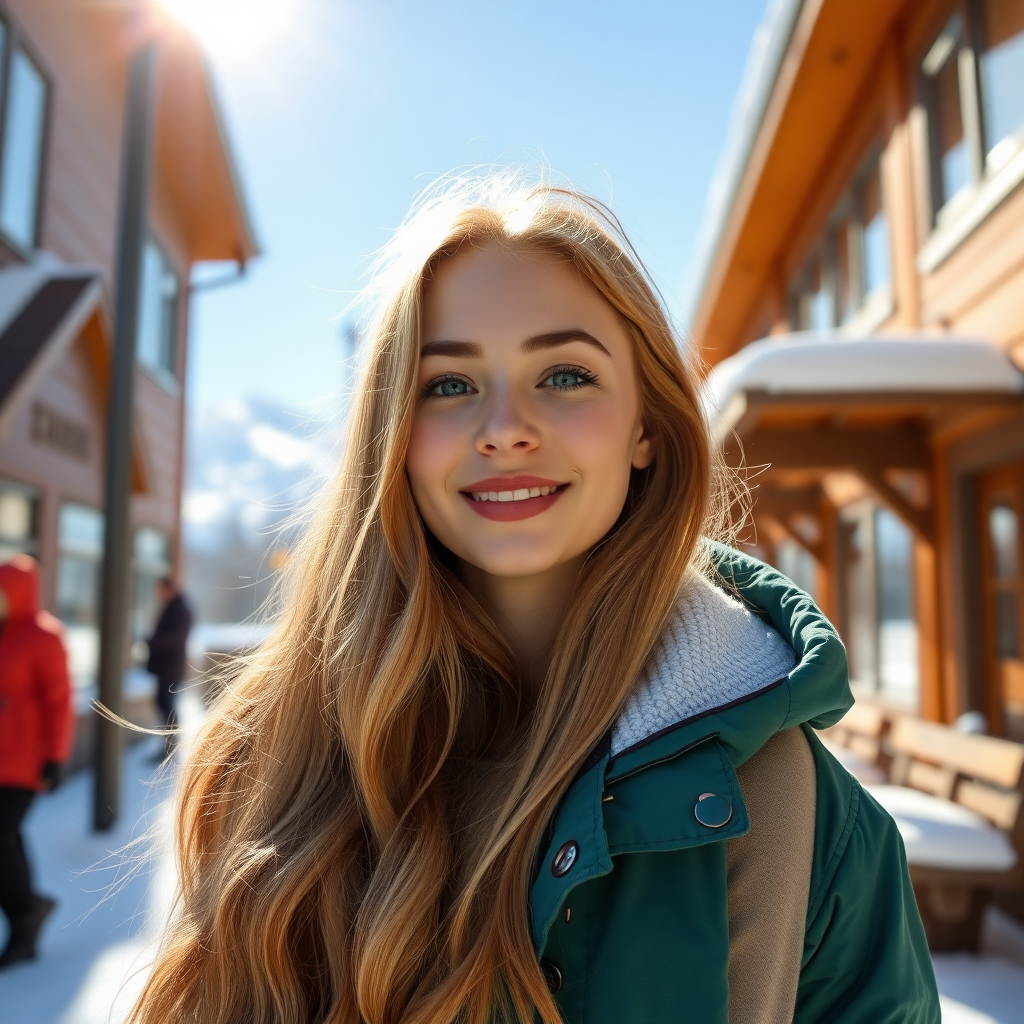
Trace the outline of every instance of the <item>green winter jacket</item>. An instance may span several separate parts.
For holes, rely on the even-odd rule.
[[[727,842],[748,832],[748,818],[735,771],[779,731],[801,726],[810,742],[816,776],[814,834],[804,940],[793,1020],[799,1024],[939,1024],[940,1014],[932,967],[909,878],[901,838],[891,818],[826,751],[812,730],[835,724],[852,704],[845,653],[836,632],[807,596],[770,567],[718,545],[713,550],[720,574],[763,621],[770,623],[795,652],[795,667],[786,677],[662,728],[612,757],[610,738],[586,763],[562,799],[539,851],[530,904],[534,944],[566,1024],[727,1024],[729,1008],[729,936],[727,916]]]

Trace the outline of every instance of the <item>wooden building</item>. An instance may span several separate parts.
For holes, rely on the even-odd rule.
[[[113,295],[128,65],[133,53],[146,38],[158,37],[148,236],[143,258],[135,396],[133,496],[135,634],[151,617],[154,579],[178,566],[183,457],[184,395],[191,269],[196,262],[229,260],[241,266],[255,254],[255,245],[207,70],[197,44],[147,0],[118,3],[70,3],[65,0],[0,0],[0,558],[22,550],[37,556],[44,570],[43,603],[66,623],[75,683],[87,689],[95,674],[99,569],[103,539],[103,478]]]
[[[773,0],[753,47],[729,143],[711,194],[692,318],[692,337],[710,367],[717,430],[731,462],[744,461],[754,477],[756,542],[765,555],[806,580],[845,637],[857,690],[935,720],[952,721],[967,710],[984,712],[991,732],[1024,740],[1024,214],[1024,0]]]

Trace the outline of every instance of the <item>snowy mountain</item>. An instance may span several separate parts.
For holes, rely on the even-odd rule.
[[[274,574],[301,528],[301,516],[336,466],[340,449],[339,424],[261,399],[233,400],[193,411],[188,424],[186,481],[183,509],[183,537],[186,588],[202,622],[238,622],[254,614],[269,593]]]

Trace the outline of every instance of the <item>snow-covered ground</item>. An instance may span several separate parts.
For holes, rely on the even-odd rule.
[[[72,779],[59,792],[35,801],[26,830],[35,869],[37,889],[58,899],[60,906],[43,933],[39,960],[0,973],[0,1024],[120,1024],[140,990],[157,934],[169,908],[173,892],[173,866],[169,860],[167,812],[174,779],[149,761],[159,744],[149,738],[133,747],[125,757],[121,819],[116,829],[98,836],[91,831],[91,779],[86,772]],[[946,1024],[1020,1024],[1024,1019],[1024,928],[1002,915],[992,912],[986,921],[984,955],[948,954],[934,957]],[[186,690],[183,719],[195,722],[197,708]]]
[[[147,962],[157,914],[173,886],[173,869],[167,872],[159,835],[164,827],[170,783],[148,759],[158,747],[155,739],[134,745],[125,758],[120,822],[103,835],[91,832],[91,776],[81,772],[54,795],[38,799],[31,811],[25,835],[33,863],[35,889],[58,900],[58,908],[44,929],[37,961],[0,972],[0,1024],[115,1024],[126,1014]]]
[[[983,955],[955,954],[938,954],[933,957],[942,1006],[942,1024],[1020,1024],[1024,1019],[1024,931],[1010,919],[993,914],[987,922],[986,948]],[[1004,935],[1011,940],[1003,945],[998,940]]]

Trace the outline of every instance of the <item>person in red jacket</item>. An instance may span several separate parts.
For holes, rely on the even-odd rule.
[[[8,942],[0,957],[0,968],[35,957],[37,936],[56,903],[33,893],[30,870],[21,835],[20,826],[37,792],[53,790],[60,783],[64,763],[68,760],[73,733],[73,713],[66,655],[59,621],[39,608],[39,568],[33,558],[21,555],[0,566],[0,907],[10,923]]]

